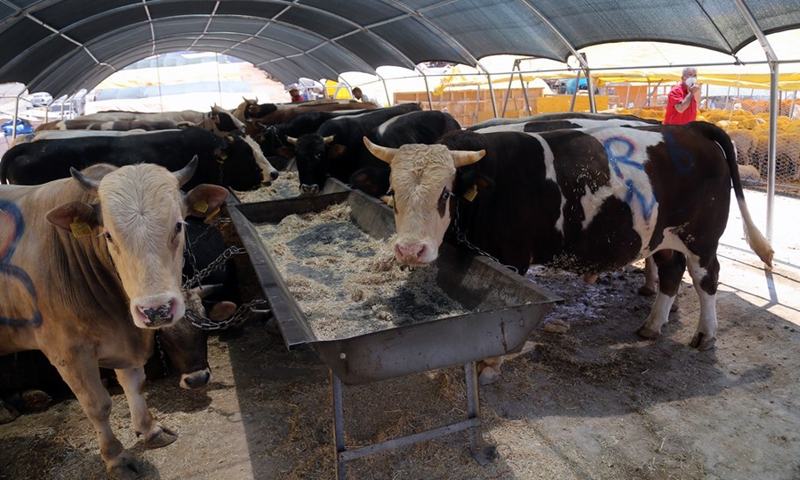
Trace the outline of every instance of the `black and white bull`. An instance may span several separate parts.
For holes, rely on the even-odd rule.
[[[194,177],[185,185],[186,190],[203,183],[211,183],[240,190],[251,190],[263,184],[267,185],[278,176],[277,170],[266,160],[257,144],[250,137],[234,136],[218,136],[207,130],[195,127],[183,129],[146,132],[80,131],[47,131],[33,134],[29,141],[15,146],[4,154],[0,163],[0,182],[25,185],[42,184],[56,179],[69,177],[70,168],[81,169],[97,163],[108,163],[119,166],[141,163],[153,163],[161,165],[170,170],[177,170],[186,166],[195,155],[200,161]]]
[[[525,121],[498,123],[480,128],[472,128],[468,129],[481,134],[504,131],[518,131],[528,133],[537,133],[563,129],[620,127],[621,126],[632,127],[654,125],[661,124],[657,121],[642,119],[633,115],[599,114],[564,112],[563,113],[541,114],[530,117]],[[645,283],[637,291],[642,295],[654,295],[657,290],[657,271],[653,258],[648,256],[645,260]],[[597,279],[596,273],[583,276],[585,281],[592,283]],[[673,310],[677,310],[677,304],[674,304]],[[522,120],[520,119],[507,119],[511,120]]]
[[[520,118],[495,118],[486,120],[473,125],[466,128],[466,130],[477,131],[492,127],[497,127],[536,122],[547,122],[581,120],[592,120],[596,121],[615,120],[623,120],[631,122],[641,122],[654,125],[658,125],[662,123],[656,120],[640,118],[634,115],[626,114],[600,113],[578,112],[556,112],[554,113],[543,113]]]
[[[196,160],[174,174],[155,164],[139,164],[118,168],[105,164],[93,166],[81,173],[73,170],[72,177],[36,186],[0,186],[0,356],[24,350],[42,350],[72,390],[98,434],[101,455],[112,478],[131,478],[140,471],[134,458],[112,432],[110,421],[111,399],[101,381],[98,367],[114,369],[128,400],[133,425],[147,447],[162,447],[176,440],[176,435],[155,421],[142,394],[145,378],[143,366],[152,352],[155,329],[169,326],[185,315],[185,305],[181,288],[182,255],[185,241],[183,227],[186,215],[204,216],[223,205],[228,191],[216,185],[200,185],[185,193],[179,189],[192,177]]]
[[[347,183],[351,175],[360,168],[366,166],[361,164],[361,153],[364,149],[361,138],[369,135],[383,123],[392,118],[403,114],[422,110],[418,103],[409,103],[384,108],[380,108],[356,115],[338,117],[326,121],[315,132],[297,137],[288,137],[286,141],[295,147],[295,158],[300,184],[300,193],[304,195],[313,195],[319,192],[324,185],[328,175]]]
[[[700,301],[700,321],[690,345],[701,350],[712,348],[716,340],[717,320],[715,303],[719,269],[716,250],[727,223],[731,184],[736,196],[751,249],[770,267],[773,252],[769,244],[753,224],[746,206],[730,139],[721,129],[701,121],[682,126],[625,127],[583,130],[561,130],[539,134],[454,132],[442,138],[439,145],[407,145],[396,150],[373,145],[365,139],[372,153],[390,164],[397,232],[394,255],[401,264],[426,265],[437,258],[439,246],[448,230],[466,235],[467,241],[524,274],[530,264],[548,264],[585,275],[615,269],[652,254],[658,267],[659,289],[652,311],[637,332],[645,338],[658,337],[674,301],[687,263]]]

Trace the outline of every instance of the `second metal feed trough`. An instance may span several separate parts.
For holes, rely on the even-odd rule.
[[[351,208],[351,221],[372,237],[387,239],[395,233],[393,213],[385,204],[360,192],[350,190],[338,181],[328,181],[322,195],[251,203],[229,203],[229,213],[243,244],[247,250],[262,289],[268,300],[287,347],[306,344],[312,347],[332,372],[335,433],[338,478],[344,478],[345,461],[403,445],[470,428],[473,454],[482,463],[486,460],[480,430],[479,406],[475,360],[512,353],[521,349],[529,335],[552,305],[562,299],[542,289],[490,259],[444,244],[433,269],[437,267],[436,284],[469,313],[431,320],[350,337],[324,341],[317,340],[309,323],[255,229],[255,224],[276,223],[288,215],[322,211],[331,205],[346,202]],[[343,413],[341,384],[361,384],[461,364],[466,365],[469,420],[430,431],[353,450],[346,450],[344,446]]]

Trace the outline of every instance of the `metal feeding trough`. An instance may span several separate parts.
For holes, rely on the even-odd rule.
[[[491,460],[492,452],[483,446],[480,422],[478,389],[475,361],[488,357],[509,354],[520,350],[531,332],[554,303],[562,300],[490,259],[444,244],[435,265],[437,286],[470,313],[424,321],[347,338],[319,341],[256,231],[256,224],[276,223],[288,215],[319,212],[334,204],[346,203],[350,206],[352,222],[372,237],[386,239],[395,233],[393,213],[385,204],[358,191],[350,190],[338,181],[329,180],[322,195],[253,203],[237,203],[234,199],[229,205],[230,216],[249,255],[259,281],[288,348],[302,344],[310,345],[332,372],[335,436],[337,455],[337,478],[345,478],[345,461],[466,429],[470,430],[472,453],[481,464]],[[348,451],[344,445],[344,416],[342,402],[342,384],[361,384],[460,364],[465,365],[469,419],[451,425]]]

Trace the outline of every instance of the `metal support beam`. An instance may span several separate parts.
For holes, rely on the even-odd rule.
[[[775,186],[777,150],[777,119],[779,112],[779,100],[780,94],[778,89],[779,73],[779,67],[777,63],[771,63],[770,106],[769,128],[768,163],[767,200],[766,237],[771,243],[773,235],[774,202],[775,192]]]
[[[582,56],[584,61],[581,63],[587,66],[584,68],[586,77],[588,94],[589,94],[590,112],[595,114],[597,111],[594,94],[594,87],[590,69],[584,53],[579,54]],[[576,88],[577,91],[577,85]]]
[[[478,380],[475,362],[473,361],[464,365],[467,399],[467,419],[440,427],[349,450],[345,446],[344,410],[343,405],[343,383],[331,370],[332,399],[333,403],[333,437],[335,448],[335,474],[337,480],[347,480],[347,462],[355,459],[436,438],[465,430],[469,431],[471,452],[476,461],[483,467],[492,461],[496,455],[496,447],[484,445],[481,425]]]
[[[771,74],[770,97],[770,129],[768,155],[767,215],[766,238],[772,242],[772,232],[775,185],[776,152],[777,132],[777,117],[779,112],[778,67],[779,61],[764,33],[744,0],[733,0],[742,15],[745,19],[764,50],[770,69]]]
[[[575,87],[573,92],[570,107],[570,112],[574,112],[578,91],[579,82],[581,77],[582,71],[583,70],[579,69],[577,71],[575,83]]]

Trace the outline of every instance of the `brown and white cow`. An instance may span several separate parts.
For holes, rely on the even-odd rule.
[[[71,119],[61,120],[45,123],[36,128],[36,132],[71,130],[113,131],[124,131],[139,130],[146,131],[176,129],[182,127],[195,126],[209,130],[220,136],[231,134],[244,134],[245,126],[243,122],[238,120],[231,112],[221,107],[214,105],[208,113],[189,110],[173,112],[150,113],[146,112],[106,112],[84,115]]]
[[[189,123],[195,125],[202,122],[211,115],[203,112],[191,110],[168,112],[133,112],[113,111],[82,115],[73,119],[60,120],[45,123],[38,126],[35,131],[54,130],[71,130],[76,129],[113,130],[112,125],[116,124],[121,130],[125,125],[125,121],[131,124],[144,123],[150,125],[175,125],[168,128],[173,128],[183,123]],[[148,129],[140,125],[136,128]]]
[[[727,223],[731,183],[737,199],[750,246],[770,268],[773,249],[753,224],[747,209],[730,139],[721,129],[701,121],[682,126],[625,127],[567,130],[531,134],[508,132],[481,134],[465,131],[446,134],[437,145],[407,145],[394,150],[366,142],[373,154],[390,164],[397,234],[394,255],[401,264],[427,265],[438,257],[438,249],[448,231],[464,235],[467,241],[524,274],[530,264],[547,264],[584,274],[613,270],[652,254],[658,267],[659,289],[652,311],[637,333],[646,338],[656,338],[666,322],[687,264],[701,303],[700,320],[690,345],[704,351],[713,347],[716,339],[717,319],[715,304],[719,269],[716,250]]]
[[[109,474],[116,478],[132,478],[139,469],[135,460],[113,433],[109,421],[111,399],[101,382],[98,366],[114,369],[128,399],[134,429],[148,448],[164,446],[176,440],[176,435],[156,422],[146,406],[142,391],[145,378],[143,367],[153,348],[154,329],[168,327],[184,315],[185,307],[181,289],[181,276],[184,242],[183,225],[186,214],[203,216],[224,203],[228,191],[219,186],[199,185],[184,195],[179,188],[194,174],[195,160],[175,174],[156,164],[139,164],[117,168],[106,164],[89,167],[83,174],[73,170],[73,177],[35,186],[0,186],[0,355],[26,350],[41,350],[71,388],[97,432],[101,454]]]

